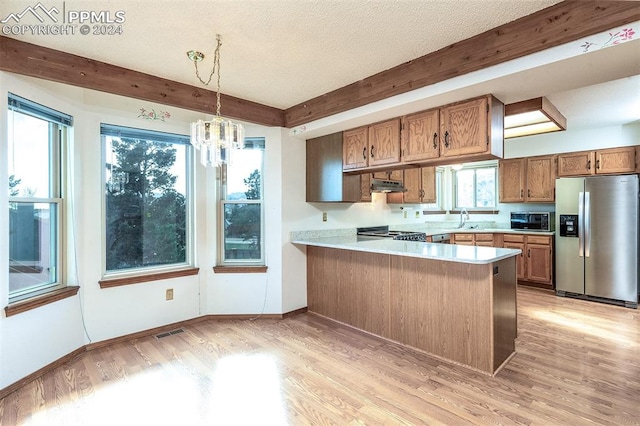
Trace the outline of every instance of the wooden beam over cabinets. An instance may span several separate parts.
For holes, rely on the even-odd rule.
[[[210,114],[214,114],[216,109],[216,92],[203,89],[87,58],[5,37],[0,35],[0,70],[90,89]],[[284,111],[276,108],[222,94],[221,99],[222,109],[221,113],[226,117],[268,126],[284,126]]]
[[[290,128],[400,94],[534,53],[640,20],[640,1],[580,1],[568,0],[439,50],[289,108],[285,112],[285,125]]]

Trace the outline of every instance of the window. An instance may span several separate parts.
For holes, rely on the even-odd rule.
[[[67,144],[67,129],[72,123],[73,117],[9,93],[8,130],[9,217],[9,298],[14,301],[63,286],[62,229],[63,204],[62,153]]]
[[[454,194],[455,208],[480,209],[495,209],[497,197],[496,183],[497,165],[492,164],[490,165],[481,165],[454,171],[453,179],[454,185]]]
[[[221,233],[219,264],[224,265],[264,265],[263,240],[263,163],[265,143],[264,138],[245,138],[245,149],[233,152],[230,164],[223,165],[221,169]]]
[[[186,136],[102,124],[101,129],[104,151],[104,168],[105,265],[106,273],[139,272],[145,270],[187,265],[191,263],[191,178],[190,168],[192,151]]]

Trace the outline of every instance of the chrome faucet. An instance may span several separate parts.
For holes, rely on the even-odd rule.
[[[469,219],[470,219],[468,211],[467,212],[466,208],[462,208],[460,212],[460,220],[458,228],[462,228]]]

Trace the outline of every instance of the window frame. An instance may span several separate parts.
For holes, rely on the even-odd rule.
[[[451,169],[452,189],[452,209],[456,211],[463,209],[471,211],[484,211],[488,212],[495,211],[498,207],[498,166],[497,161],[492,160],[487,162],[480,162],[467,165],[465,163],[463,170],[474,170],[473,187],[473,207],[463,206],[458,206],[458,180],[457,175],[458,171]],[[485,207],[477,207],[477,169],[494,169],[494,205]]]
[[[102,281],[116,280],[134,277],[151,276],[155,274],[170,273],[174,271],[191,271],[195,266],[195,240],[194,231],[195,215],[194,182],[195,158],[193,146],[189,143],[189,136],[180,134],[125,126],[113,124],[101,123],[100,128],[101,150],[101,242]],[[186,245],[185,261],[177,263],[124,269],[111,271],[107,269],[106,225],[107,207],[105,189],[108,184],[105,171],[103,169],[107,162],[106,136],[117,137],[122,137],[144,139],[138,136],[147,135],[146,141],[162,142],[174,144],[171,140],[182,141],[176,145],[185,145],[185,202],[186,206],[185,215],[186,222],[185,227],[185,237]],[[131,283],[145,282],[137,280]],[[119,130],[121,134],[116,134]]]
[[[218,231],[217,246],[217,253],[216,266],[221,267],[266,266],[265,243],[265,207],[264,203],[265,177],[265,167],[266,137],[245,137],[245,150],[248,141],[253,140],[262,140],[262,148],[249,148],[252,149],[259,149],[263,152],[260,165],[260,200],[227,200],[227,172],[228,164],[223,164],[216,170],[218,181],[218,216],[219,218],[217,226]],[[226,259],[225,252],[225,233],[224,222],[225,216],[224,212],[227,205],[236,205],[239,204],[260,204],[260,259]],[[233,166],[233,158],[230,165]]]
[[[7,113],[18,113],[48,122],[49,173],[48,180],[48,197],[32,197],[8,196],[8,204],[47,204],[55,207],[55,243],[50,242],[51,258],[55,259],[53,263],[55,270],[55,280],[51,282],[29,287],[16,291],[12,291],[8,287],[8,304],[19,302],[63,289],[67,287],[66,249],[67,245],[66,222],[66,213],[68,205],[67,186],[68,151],[70,142],[70,132],[69,128],[73,126],[73,117],[65,113],[16,95],[8,92],[8,106]],[[8,264],[11,269],[11,259]],[[14,136],[7,134],[7,138]],[[11,130],[15,132],[13,125]]]

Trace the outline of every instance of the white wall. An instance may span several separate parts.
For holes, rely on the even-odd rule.
[[[284,240],[283,213],[284,207],[282,181],[290,164],[299,160],[282,147],[282,129],[245,124],[247,136],[264,136],[266,140],[265,165],[265,246],[268,271],[263,274],[213,274],[216,257],[217,228],[216,177],[215,169],[205,169],[197,160],[194,165],[195,181],[196,266],[201,269],[198,275],[105,289],[100,289],[98,282],[103,276],[102,152],[99,125],[105,123],[177,133],[188,134],[188,124],[203,114],[7,73],[0,73],[0,95],[6,100],[0,103],[0,127],[6,129],[7,90],[74,116],[71,156],[72,191],[68,196],[73,199],[73,214],[68,211],[69,233],[74,236],[68,244],[67,262],[70,270],[68,282],[81,286],[79,295],[7,318],[0,317],[0,389],[5,387],[82,346],[86,343],[100,341],[208,314],[241,314],[280,313],[306,306],[306,283],[298,280],[286,288],[295,296],[287,299],[287,308],[283,307],[283,253],[292,246]],[[0,247],[0,302],[4,307],[8,302],[8,242],[2,237]],[[145,120],[138,117],[140,108],[169,111],[172,117],[164,122]],[[0,217],[0,234],[8,235],[8,215],[3,213]],[[7,140],[5,131],[0,139],[0,152],[6,152]],[[166,288],[174,288],[174,301],[165,301]],[[0,185],[8,186],[7,173],[0,173]],[[6,155],[0,157],[1,170],[7,170]],[[7,203],[7,191],[0,191],[0,203]]]
[[[33,310],[10,317],[0,316],[0,389],[56,360],[82,346],[85,342],[83,334],[80,307],[80,298],[76,296]],[[27,81],[18,79],[7,73],[0,73],[0,127],[3,131],[0,137],[0,152],[7,153],[7,97],[9,91],[15,94],[46,105],[56,105],[67,113],[76,114],[80,111],[71,98],[66,102],[57,98],[54,94],[32,87]],[[3,237],[9,235],[8,218],[6,211],[8,192],[0,190],[0,204],[4,206],[0,218],[0,258],[0,301],[2,308],[8,304],[8,238]],[[7,162],[6,155],[0,155],[0,187],[8,189]],[[73,262],[67,262],[66,266],[72,279],[71,284],[77,283],[75,270]]]

